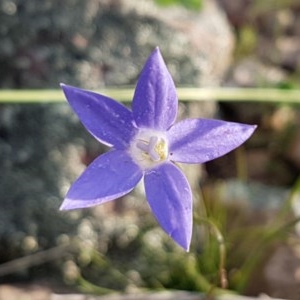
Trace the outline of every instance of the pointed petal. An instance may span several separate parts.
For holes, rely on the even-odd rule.
[[[190,244],[192,232],[192,196],[189,184],[185,176],[176,166],[171,163],[165,163],[146,172],[144,180],[147,199],[153,213],[163,229],[183,248],[188,251]]]
[[[176,124],[168,131],[168,135],[170,158],[173,161],[187,163],[203,163],[221,156],[236,148],[246,141],[251,136],[257,125],[248,125],[239,123],[229,122],[219,120],[201,119],[187,119]]]
[[[156,48],[149,57],[141,73],[136,87],[132,106],[134,119],[138,127],[144,127],[159,130],[167,130],[175,121],[177,114],[178,103],[175,86],[172,78],[166,66],[158,48]]]
[[[102,95],[96,93],[62,84],[62,87],[66,97],[72,108],[88,131],[97,139],[101,142],[109,146],[113,146],[117,149],[126,149],[129,143],[136,130],[133,125],[133,119],[132,112],[123,105],[114,100]]]
[[[135,164],[125,151],[117,150],[113,150],[100,156],[92,162],[78,179],[73,184],[69,190],[63,203],[60,209],[64,210],[89,207],[107,202],[113,200],[126,194],[134,188],[140,180],[142,176],[142,172],[139,167]]]

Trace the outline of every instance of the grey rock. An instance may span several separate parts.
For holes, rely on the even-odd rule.
[[[146,58],[155,46],[160,46],[162,51],[176,82],[182,84],[194,85],[205,84],[217,84],[228,67],[233,49],[234,39],[226,19],[221,10],[211,1],[206,1],[203,11],[195,12],[176,7],[165,9],[159,8],[150,1],[102,1],[90,0],[86,1],[72,0],[67,0],[63,2],[45,0],[42,4],[36,0],[21,2],[14,0],[4,0],[0,13],[1,27],[0,36],[1,46],[0,75],[2,86],[24,88],[58,87],[58,80],[88,88],[96,88],[107,85],[134,84],[141,68]]]

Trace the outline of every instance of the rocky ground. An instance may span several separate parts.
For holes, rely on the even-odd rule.
[[[298,1],[259,4],[259,2],[222,0],[214,1],[206,0],[200,12],[190,11],[178,6],[167,8],[156,7],[152,1],[92,0],[38,1],[3,0],[0,4],[0,87],[16,89],[33,88],[57,88],[60,81],[89,89],[111,86],[133,85],[146,58],[155,46],[159,45],[177,85],[206,86],[274,87],[287,88],[299,87],[300,61],[300,44],[299,40],[300,6]],[[136,200],[143,197],[138,190],[128,198],[103,209],[62,214],[57,211],[67,187],[91,160],[106,150],[87,135],[67,105],[0,105],[0,165],[1,169],[0,190],[0,262],[3,263],[28,254],[62,245],[73,237],[83,242],[81,266],[85,267],[91,259],[91,249],[95,247],[105,255],[109,249],[120,249],[131,257],[139,233],[132,224],[144,225],[139,215],[148,221],[148,210]],[[294,184],[300,170],[300,121],[298,108],[284,105],[284,98],[281,105],[243,103],[238,105],[229,103],[189,104],[181,107],[182,115],[209,117],[216,116],[235,121],[260,124],[258,133],[247,145],[243,158],[246,162],[248,177],[253,181],[263,184],[264,196],[256,197],[258,208],[275,194],[282,195]],[[188,170],[194,187],[208,179],[223,180],[237,177],[236,154],[230,154],[203,167]],[[252,288],[252,293],[267,292],[279,297],[292,297],[299,292],[293,287],[299,283],[299,256],[296,251],[291,255],[289,248],[280,248],[271,259],[278,261],[288,257],[294,267],[292,279],[286,280],[287,291],[280,293],[284,288],[274,279],[262,286]],[[43,268],[31,269],[22,268],[15,274],[7,274],[2,281],[22,280],[29,281],[40,276],[46,276],[60,269],[59,280],[68,282],[64,273],[78,259],[71,253]],[[266,278],[271,278],[274,273],[271,264],[266,269]],[[125,289],[128,282],[122,279],[115,287]],[[3,292],[15,290],[4,285],[0,291],[0,300]],[[151,272],[146,272],[149,282],[154,285]],[[291,278],[281,269],[275,270],[286,278]],[[154,228],[144,239],[157,235]],[[144,284],[144,279],[134,281],[137,285]],[[49,291],[43,291],[44,297],[49,297]],[[105,285],[106,277],[99,273]],[[274,194],[272,187],[280,188]],[[124,216],[124,211],[130,211],[129,215]],[[136,209],[139,213],[132,212],[132,208]],[[141,256],[136,260],[142,263]]]
[[[28,287],[16,287],[4,285],[0,287],[0,299],[21,300],[204,300],[208,298],[198,293],[187,292],[181,291],[166,291],[162,292],[127,295],[94,296],[90,295],[91,296],[80,294],[58,294],[51,292],[48,288],[44,288],[40,285]],[[254,299],[262,300],[284,300],[277,298],[271,298],[266,295],[261,295],[257,298],[246,297],[242,296],[225,295],[214,298],[209,299],[216,300],[256,300]]]

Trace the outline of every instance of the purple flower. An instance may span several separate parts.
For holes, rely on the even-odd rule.
[[[120,103],[105,96],[70,86],[62,85],[65,95],[71,106],[87,130],[100,142],[111,147],[110,151],[96,158],[73,184],[69,190],[61,207],[62,210],[90,207],[110,201],[129,193],[143,177],[147,200],[159,224],[178,244],[188,251],[190,244],[192,232],[192,195],[190,186],[184,174],[174,163],[203,163],[221,156],[239,146],[251,136],[257,126],[207,119],[187,119],[174,124],[177,114],[178,102],[175,85],[157,47],[148,59],[142,71],[135,90],[132,105],[132,112]]]

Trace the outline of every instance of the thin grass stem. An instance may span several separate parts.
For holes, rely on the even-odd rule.
[[[271,88],[233,88],[211,87],[204,87],[200,88],[190,87],[177,87],[178,98],[182,101],[210,101],[215,100],[219,101],[242,102],[280,103],[291,104],[300,104],[300,90],[296,89],[290,90]],[[17,90],[2,89],[0,92],[0,103],[58,103],[66,101],[63,92],[58,89],[32,90],[25,89]],[[131,101],[133,97],[134,87],[125,87],[100,89],[95,91],[123,102]]]

